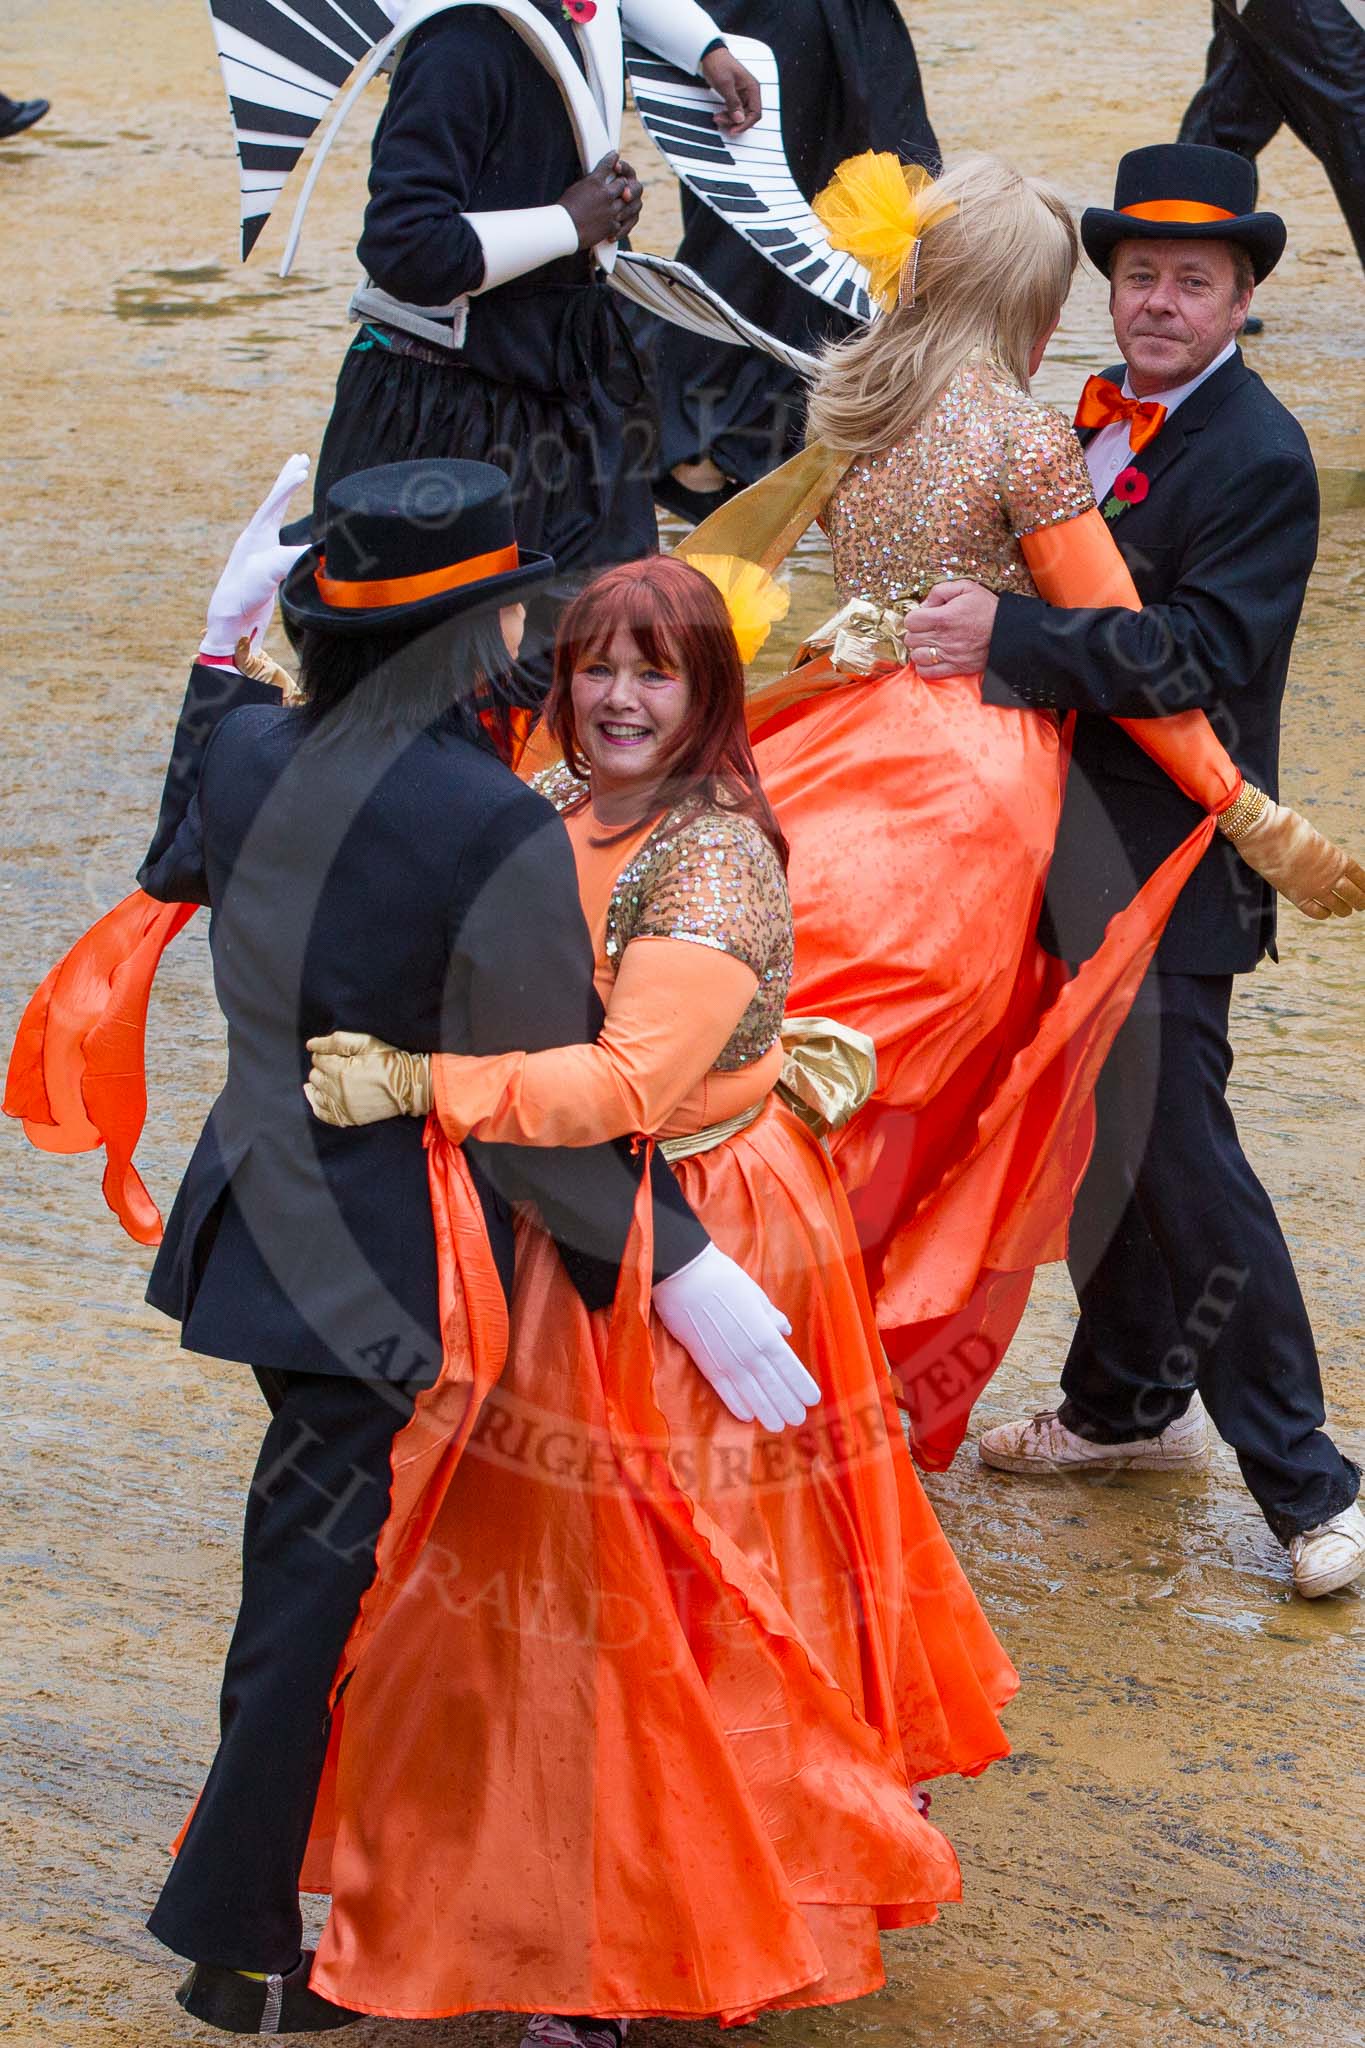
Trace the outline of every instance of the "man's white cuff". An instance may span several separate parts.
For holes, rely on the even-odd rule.
[[[698,74],[702,54],[712,42],[725,39],[715,21],[693,0],[622,0],[621,17],[624,33],[680,69],[692,74]]]
[[[478,238],[484,255],[484,278],[471,297],[486,292],[578,251],[579,237],[576,225],[565,207],[555,204],[540,207],[464,214],[463,218]]]

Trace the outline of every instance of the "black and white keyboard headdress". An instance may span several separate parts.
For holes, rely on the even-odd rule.
[[[671,66],[634,43],[627,46],[626,61],[639,117],[676,175],[700,200],[722,216],[756,251],[818,297],[856,319],[868,322],[881,311],[870,295],[868,273],[854,258],[835,250],[792,175],[782,136],[779,72],[774,54],[768,45],[746,36],[726,35],[727,46],[759,79],[763,103],[762,119],[738,140],[727,136],[714,123],[718,98],[702,81]]]

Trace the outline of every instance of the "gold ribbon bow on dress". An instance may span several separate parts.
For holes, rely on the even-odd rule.
[[[875,1091],[877,1068],[875,1043],[865,1034],[827,1018],[786,1017],[779,1036],[786,1056],[776,1090],[786,1105],[821,1138],[848,1123]]]
[[[806,639],[802,654],[810,650],[829,651],[832,666],[844,674],[869,675],[877,664],[880,648],[884,643],[891,648],[894,659],[902,665],[907,659],[903,638],[904,613],[896,609],[881,606],[869,598],[853,598]]]

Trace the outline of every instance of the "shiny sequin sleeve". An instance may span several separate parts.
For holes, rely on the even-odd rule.
[[[757,824],[749,818],[708,809],[696,811],[681,824],[669,818],[622,873],[614,893],[608,921],[607,953],[618,964],[627,946],[636,938],[667,938],[708,946],[740,960],[757,975],[759,986],[750,1007],[716,1065],[717,1071],[733,1071],[764,1055],[778,1036],[792,974],[793,948],[791,912],[785,877],[774,849]]]
[[[1025,400],[1013,406],[1005,438],[1002,499],[1014,537],[1021,537],[1080,516],[1095,507],[1093,487],[1081,448],[1072,426],[1056,408]]]

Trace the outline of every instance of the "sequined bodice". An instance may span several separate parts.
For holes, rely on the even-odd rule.
[[[1074,431],[1058,411],[1031,398],[993,370],[971,364],[957,371],[940,397],[902,441],[878,454],[856,458],[833,495],[826,513],[839,601],[865,596],[884,606],[921,599],[936,582],[971,577],[997,592],[1036,593],[1019,543],[1022,536],[1075,517],[1095,505],[1090,479]]]
[[[664,817],[625,862],[613,890],[606,920],[605,949],[610,968],[617,969],[628,945],[636,938],[669,938],[708,946],[741,960],[758,976],[758,990],[712,1071],[727,1074],[751,1065],[769,1051],[779,1036],[793,970],[794,947],[791,911],[785,876],[771,842],[753,819],[691,800]],[[584,784],[562,766],[535,777],[534,786],[564,813],[584,801]]]

